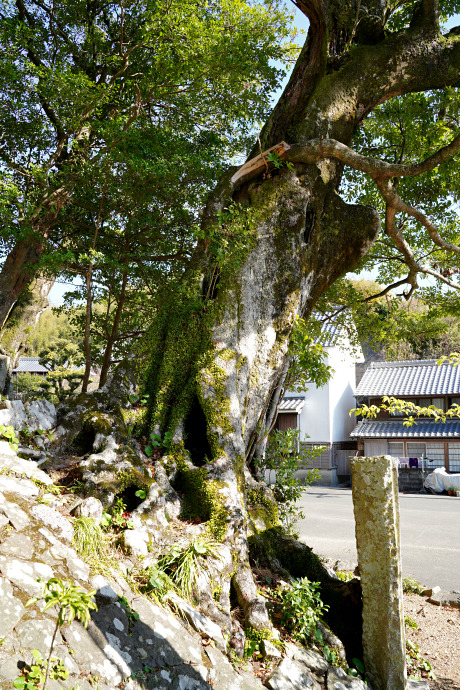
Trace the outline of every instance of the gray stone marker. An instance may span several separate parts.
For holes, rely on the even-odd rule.
[[[400,545],[399,507],[398,494],[397,460],[389,456],[360,457],[351,459],[353,501],[359,570],[361,578],[363,601],[363,652],[367,676],[374,690],[406,690],[407,686]]]

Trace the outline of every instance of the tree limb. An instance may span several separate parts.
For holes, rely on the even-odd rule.
[[[394,177],[413,177],[434,169],[460,151],[460,132],[451,142],[420,163],[408,165],[389,163],[376,158],[363,156],[344,144],[334,139],[312,139],[304,145],[296,144],[292,145],[289,151],[282,155],[279,159],[293,162],[300,162],[313,164],[324,158],[334,158],[354,168],[370,175],[374,178],[379,177],[383,178]]]

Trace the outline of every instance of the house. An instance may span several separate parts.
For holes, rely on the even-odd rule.
[[[324,446],[325,450],[313,461],[313,467],[317,468],[321,475],[320,484],[333,486],[338,484],[340,475],[346,474],[350,456],[354,456],[357,449],[357,441],[349,438],[355,423],[348,413],[355,405],[355,363],[364,359],[360,348],[353,348],[346,328],[337,324],[333,318],[323,324],[319,339],[324,349],[326,362],[333,370],[333,375],[326,385],[318,388],[312,383],[307,390],[300,393],[287,391],[279,406],[275,428],[282,430],[289,428],[300,429],[300,441],[304,447]],[[306,467],[299,471],[300,478],[306,474]]]
[[[13,378],[16,378],[17,374],[27,373],[36,375],[45,376],[49,371],[45,366],[41,365],[39,361],[39,357],[19,357],[17,367],[12,370],[12,374]]]
[[[358,442],[360,453],[369,456],[388,454],[400,458],[415,458],[427,460],[426,465],[428,469],[444,467],[451,472],[460,472],[460,420],[452,419],[442,422],[429,417],[421,418],[412,426],[404,426],[404,413],[390,415],[387,411],[381,411],[376,419],[366,419],[359,421],[351,433],[351,437]],[[363,403],[378,406],[383,396],[392,396],[403,399],[424,407],[431,405],[446,410],[454,403],[460,404],[460,368],[448,363],[437,365],[436,360],[416,360],[395,362],[373,362],[368,367],[356,389],[356,408]]]

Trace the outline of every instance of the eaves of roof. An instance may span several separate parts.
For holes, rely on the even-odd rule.
[[[278,408],[278,412],[294,412],[298,414],[302,411],[305,401],[305,397],[304,396],[300,397],[284,397],[281,401]]]
[[[364,420],[358,423],[349,436],[356,438],[364,438],[369,439],[376,438],[440,438],[444,439],[455,438],[460,438],[460,420],[447,420],[446,422],[431,420],[419,420],[411,426],[404,426],[404,419],[388,419],[384,420]]]

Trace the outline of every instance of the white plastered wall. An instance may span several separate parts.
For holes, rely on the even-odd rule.
[[[354,395],[355,387],[355,361],[363,361],[362,353],[353,354],[352,350],[336,347],[329,347],[325,349],[327,357],[325,362],[335,370],[330,380],[325,386],[318,388],[313,384],[309,385],[308,390],[304,392],[305,398],[305,403],[299,417],[300,436],[302,441],[306,440],[317,443],[331,443],[350,440],[350,434],[356,424],[356,418],[350,416],[350,410],[356,406]],[[287,392],[287,396],[295,396],[301,393]],[[305,438],[308,433],[309,439]]]

